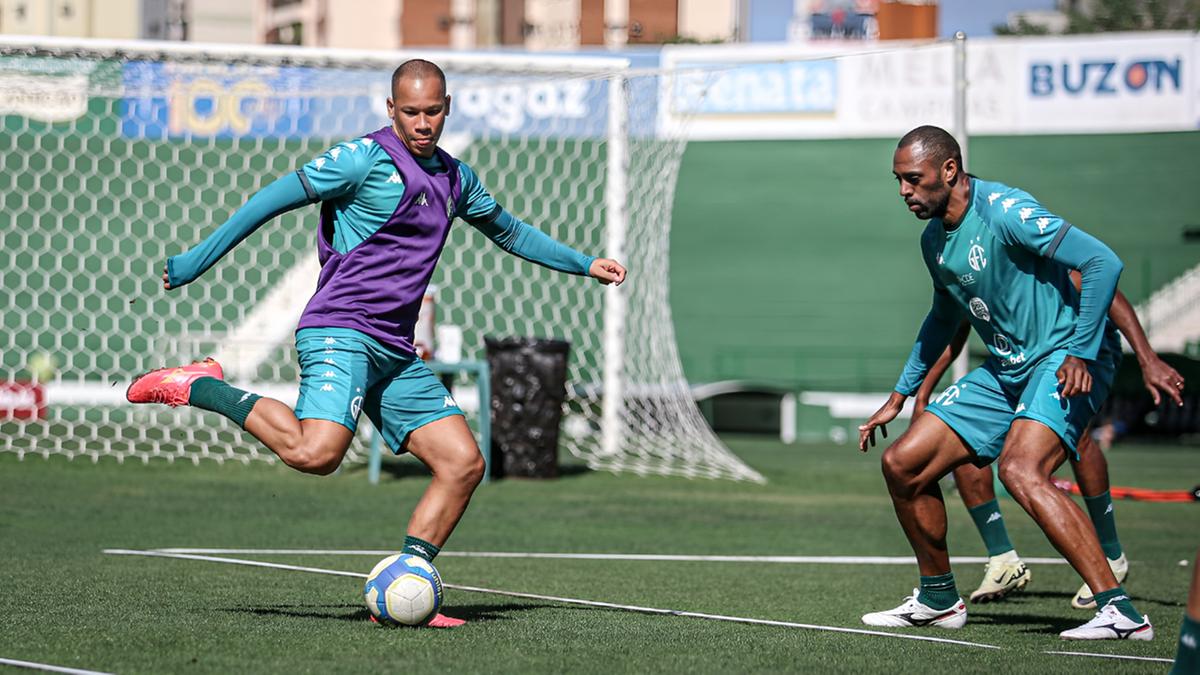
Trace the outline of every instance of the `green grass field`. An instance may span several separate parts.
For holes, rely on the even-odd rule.
[[[1000,650],[873,636],[636,613],[449,590],[447,612],[470,620],[466,627],[448,631],[379,628],[368,621],[358,579],[195,561],[104,555],[104,548],[202,547],[389,550],[400,543],[410,510],[427,481],[420,466],[401,460],[386,464],[384,482],[372,488],[360,466],[327,478],[304,477],[281,466],[67,461],[0,454],[0,657],[120,673],[443,671],[454,672],[898,672],[1164,672],[1166,664],[1050,655],[1055,650],[1172,658],[1191,569],[1178,564],[1196,553],[1200,505],[1118,502],[1118,522],[1133,565],[1128,588],[1155,623],[1159,637],[1151,643],[1061,643],[1055,633],[1090,618],[1067,604],[1079,581],[1065,565],[1037,565],[1029,591],[1001,604],[973,608],[965,630],[911,633],[999,646]],[[446,553],[481,551],[667,554],[898,556],[910,553],[886,499],[876,454],[864,457],[848,446],[792,445],[731,437],[731,446],[771,481],[762,486],[713,481],[617,476],[574,470],[556,481],[503,481],[481,488]],[[915,566],[899,565],[492,559],[444,556],[437,561],[446,583],[627,604],[858,629],[860,613],[895,605],[916,583]],[[1196,450],[1177,447],[1120,445],[1109,454],[1115,484],[1178,489],[1198,483]],[[1010,499],[1002,501],[1014,541],[1024,556],[1054,556],[1043,536]],[[377,561],[373,556],[247,555],[238,557],[364,573]],[[964,510],[950,494],[951,548],[957,556],[985,554]],[[964,595],[979,581],[979,564],[959,564],[956,569]]]

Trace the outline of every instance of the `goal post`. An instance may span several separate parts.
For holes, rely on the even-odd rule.
[[[675,345],[668,293],[670,210],[684,137],[656,124],[660,73],[633,71],[625,59],[612,57],[366,51],[5,37],[0,38],[0,200],[7,215],[0,228],[7,255],[0,265],[4,332],[11,342],[0,357],[0,383],[36,390],[43,404],[29,416],[0,405],[0,450],[25,454],[176,460],[273,460],[273,455],[222,417],[202,411],[124,404],[123,389],[135,374],[162,365],[219,354],[238,385],[294,403],[299,371],[291,340],[296,318],[315,286],[315,207],[300,208],[265,225],[194,283],[167,293],[157,280],[163,260],[200,241],[258,189],[332,147],[383,126],[391,69],[407,56],[427,57],[445,68],[453,100],[443,145],[473,168],[500,203],[520,218],[581,251],[619,257],[631,271],[622,287],[600,289],[591,280],[561,275],[506,254],[461,220],[452,228],[435,278],[438,323],[460,329],[464,358],[482,359],[485,335],[555,337],[572,343],[561,448],[596,468],[622,472],[761,480],[713,435],[692,400]],[[487,402],[472,401],[465,386],[460,399],[471,420]],[[366,459],[366,445],[355,443],[348,460]]]

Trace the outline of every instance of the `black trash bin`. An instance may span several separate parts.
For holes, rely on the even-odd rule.
[[[492,474],[497,477],[553,478],[559,475],[557,457],[559,430],[566,393],[566,370],[570,343],[561,340],[521,337],[485,338],[487,360],[490,369],[492,428],[491,440]]]

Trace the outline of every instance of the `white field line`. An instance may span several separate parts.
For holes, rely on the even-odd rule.
[[[1173,663],[1172,659],[1152,657],[1146,657],[1108,654],[1090,653],[1063,651],[1046,651],[1045,654],[1077,656],[1082,656],[1113,659],[1157,662],[1169,664]]]
[[[43,671],[47,672],[64,673],[79,675],[111,675],[100,671],[84,670],[46,664],[6,658],[0,658],[0,665],[4,665]]]
[[[751,556],[705,555],[636,554],[570,553],[519,552],[489,552],[443,551],[438,556],[445,557],[557,559],[590,560],[705,562],[735,562],[801,564],[863,564],[886,565],[916,565],[915,557],[899,556]],[[154,552],[182,554],[237,555],[298,555],[387,556],[397,552],[392,550],[271,549],[199,548],[158,548]],[[1066,565],[1067,561],[1060,558],[1023,558],[1024,562],[1031,564]],[[951,557],[951,564],[966,564],[987,563],[989,559],[985,557]]]
[[[740,623],[877,636],[1000,650],[999,646],[950,639],[830,626],[710,614],[594,601],[449,584],[443,584],[447,588],[464,591],[520,598],[654,614],[685,617]],[[366,578],[366,574],[343,571],[213,556],[155,551],[120,549],[104,549],[106,554],[185,559],[335,575],[359,578]]]

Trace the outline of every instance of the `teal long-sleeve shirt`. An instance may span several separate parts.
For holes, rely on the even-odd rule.
[[[1107,316],[1123,266],[1116,254],[1100,241],[1046,210],[1029,193],[998,183],[972,178],[970,205],[958,227],[948,231],[940,219],[931,221],[922,236],[922,253],[934,284],[934,300],[895,390],[911,396],[950,341],[962,317],[966,316],[985,344],[1002,380],[1017,383],[1044,357],[1057,350],[1088,361],[1120,351],[1119,337]],[[1082,273],[1082,291],[1077,291],[1069,278],[1072,268]]]
[[[283,213],[319,201],[332,201],[334,218],[334,247],[341,252],[346,252],[363,241],[385,224],[403,195],[404,187],[390,159],[376,144],[363,143],[366,139],[357,139],[333,147],[297,171],[279,178],[255,194],[225,222],[201,242],[184,253],[167,260],[168,280],[173,287],[190,283],[266,222]],[[580,253],[512,215],[495,202],[472,169],[466,163],[458,162],[463,194],[455,208],[457,214],[507,252],[551,269],[577,275],[587,275],[594,257]],[[418,160],[427,168],[438,168],[436,156],[433,160]]]

